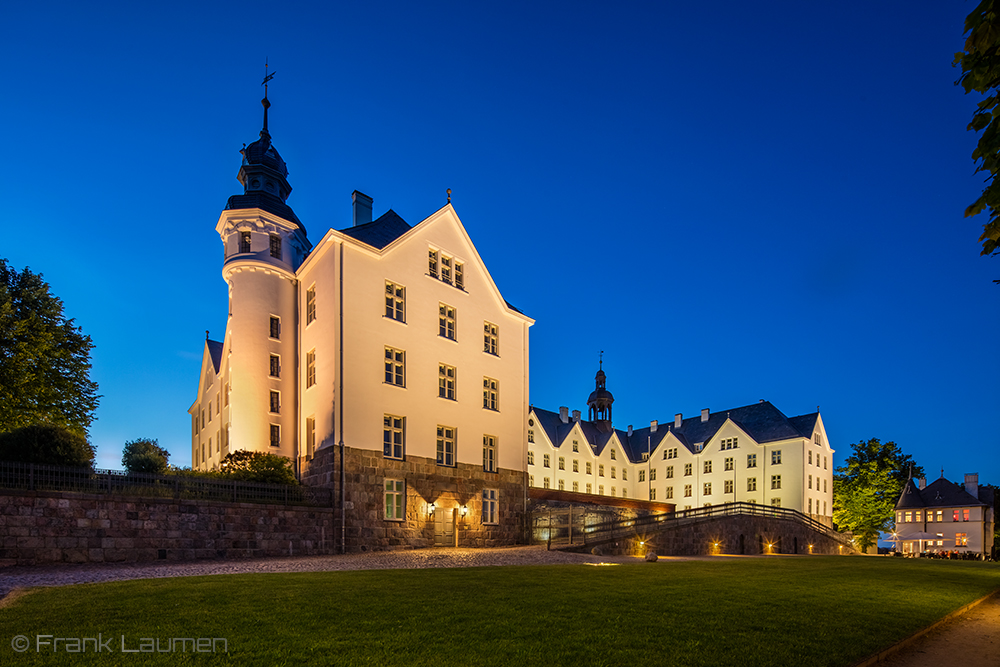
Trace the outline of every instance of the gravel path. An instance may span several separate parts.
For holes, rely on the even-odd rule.
[[[544,545],[486,549],[466,549],[444,548],[358,554],[257,559],[229,561],[117,563],[38,566],[18,566],[0,569],[0,599],[16,588],[43,586],[54,586],[138,579],[250,573],[342,571],[347,570],[475,567],[492,566],[595,563],[600,562],[640,562],[637,558],[621,556],[598,556],[546,550]]]

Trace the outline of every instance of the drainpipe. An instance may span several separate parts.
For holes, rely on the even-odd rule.
[[[300,319],[300,280],[294,280],[295,290],[295,333],[294,348],[295,354],[294,359],[296,386],[295,417],[296,423],[295,432],[295,470],[296,478],[301,482],[302,475],[301,418],[301,386],[300,363],[300,333],[299,329]]]

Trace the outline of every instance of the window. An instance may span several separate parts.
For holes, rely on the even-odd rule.
[[[684,476],[688,476],[692,475],[692,465],[691,463],[687,463],[684,467]]]
[[[532,444],[535,440],[534,439],[534,432],[531,428],[528,431],[528,442]]]
[[[825,478],[823,481],[823,490],[825,494],[827,491],[827,481]]]
[[[678,458],[678,448],[669,448],[666,452],[665,458],[669,459]]]
[[[943,511],[941,510],[937,510],[936,512],[935,521],[938,522],[942,522],[943,520]]]
[[[276,378],[280,377],[280,357],[276,355],[270,355],[270,364],[269,375]]]
[[[781,475],[771,475],[771,489],[781,489]]]
[[[316,320],[316,290],[314,285],[306,291],[306,315],[307,325]]]
[[[440,279],[444,282],[451,284],[452,282],[452,258],[442,255],[441,258],[441,274]]]
[[[455,400],[456,396],[456,376],[457,372],[454,367],[443,364],[439,364],[439,397]]]
[[[484,377],[483,386],[484,386],[483,397],[483,408],[496,411],[499,411],[499,381],[492,378]]]
[[[604,476],[605,474],[604,467],[603,463],[598,466],[598,475],[600,476]]]
[[[499,356],[499,346],[498,341],[499,337],[498,330],[498,326],[485,320],[484,325],[484,352]]]
[[[483,524],[498,524],[498,496],[499,494],[497,489],[483,489],[482,496],[482,520]]]
[[[579,482],[575,481],[573,482],[572,483],[572,488],[573,492],[578,492],[579,490]]]
[[[529,450],[527,454],[527,461],[528,465],[534,465],[534,452]]]
[[[622,479],[623,481],[627,481],[627,473],[628,469],[623,467],[622,470]]]
[[[401,322],[405,322],[405,287],[387,280],[385,283],[385,317]]]
[[[827,456],[824,455],[823,460],[823,468],[826,469],[827,469]]]
[[[543,457],[543,467],[549,468],[550,466],[550,455],[548,454],[544,454]]]
[[[812,451],[809,451],[808,454],[808,464],[811,465],[812,465],[813,460],[813,456]]]
[[[757,486],[756,485],[756,478],[747,478],[747,491],[752,492],[756,491]]]
[[[673,491],[674,491],[673,487],[671,485],[670,487],[666,487],[665,494],[665,499],[672,499],[674,495]]]
[[[565,458],[563,457],[559,457],[558,460],[558,469],[561,470],[565,470]]]
[[[970,520],[970,509],[963,509],[963,521],[967,521],[966,522]]]
[[[384,374],[384,382],[387,384],[392,384],[400,387],[404,386],[405,352],[388,346],[385,347]]]
[[[712,461],[709,460],[704,462],[703,467],[703,472],[706,473],[711,473],[712,471]]]
[[[579,445],[578,441],[574,440],[573,443],[573,452],[579,452]]]
[[[431,249],[433,250],[429,250],[429,259],[428,272],[431,277],[438,278],[438,251]]]
[[[440,465],[453,467],[455,464],[455,458],[457,434],[457,429],[453,427],[437,425],[437,464]]]
[[[456,325],[456,308],[443,303],[439,303],[439,336],[452,340],[457,340]]]
[[[616,460],[616,451],[613,447],[610,451],[610,456],[611,460]]]
[[[757,459],[756,454],[747,454],[747,468],[755,468],[757,464]]]
[[[775,507],[779,507],[781,506],[781,502],[780,498],[772,498],[771,501],[771,505]]]
[[[307,388],[314,386],[316,383],[316,351],[314,349],[306,353],[306,384]]]
[[[704,483],[703,488],[703,495],[711,495],[712,493],[712,484],[710,483]]]
[[[649,490],[649,498],[651,501],[656,500],[656,489],[651,487]]]
[[[604,495],[604,487],[603,485],[599,485],[598,488],[598,494],[600,495]]]
[[[917,522],[921,522],[922,512],[918,510],[914,512],[914,521]]]
[[[616,478],[616,468],[615,466],[611,466],[611,475],[610,473],[611,478]]]
[[[387,520],[398,521],[402,521],[405,517],[404,505],[405,497],[405,484],[404,480],[400,480],[386,479],[384,488],[385,512],[384,518]]]
[[[529,486],[534,486],[534,477],[533,475],[529,475]]]
[[[455,287],[460,289],[464,289],[464,264],[461,262],[455,261],[454,269],[455,271]]]
[[[313,458],[315,451],[315,417],[307,417],[306,422],[306,454],[307,460],[311,460]]]
[[[684,486],[684,497],[691,497],[692,495],[692,484],[688,484]]]
[[[672,479],[674,475],[674,467],[672,466],[667,466],[666,468],[665,477],[668,479]]]
[[[812,475],[809,475],[808,478],[808,488],[811,489],[812,489],[813,485],[812,480]]]
[[[573,462],[573,472],[578,473],[579,471],[579,463],[578,459],[574,459]]]
[[[724,480],[724,493],[729,494],[734,493],[734,484],[733,480]]]
[[[281,237],[275,234],[271,234],[269,248],[271,257],[281,259]]]
[[[771,464],[781,464],[781,450],[773,450],[771,453]]]
[[[223,405],[228,408],[229,402],[229,398],[230,386],[228,382],[225,385],[224,401]]]
[[[269,408],[270,412],[276,414],[280,413],[280,393],[275,391],[271,391],[270,394]]]
[[[251,252],[251,232],[245,231],[240,232],[240,240],[239,253],[247,253]]]
[[[626,498],[628,497],[627,490],[628,489],[623,488],[622,491],[622,498]]]
[[[722,439],[720,449],[723,450],[727,450],[735,448],[738,446],[738,438],[730,438],[726,439]]]
[[[821,437],[820,433],[818,431],[814,433],[814,443],[818,445],[822,445]]]
[[[656,470],[657,469],[653,468],[649,470],[649,479],[651,482],[656,480]]]
[[[550,478],[548,477],[544,477],[543,480],[543,488],[547,489],[550,488]]]
[[[733,457],[727,457],[724,461],[724,471],[734,471],[734,461]]]
[[[640,468],[639,472],[639,476],[638,481],[641,482],[645,482],[645,470]]]
[[[275,339],[280,339],[280,318],[275,316],[270,316],[269,327],[269,334],[270,338]]]
[[[968,546],[968,538],[967,533],[956,533],[955,540],[955,546]]]
[[[384,414],[383,437],[384,453],[384,457],[389,458],[400,459],[404,459],[404,451],[405,417],[388,414]]]
[[[563,479],[559,479],[558,482],[558,490],[562,491],[565,490],[565,482]]]
[[[211,410],[211,402],[209,399],[209,406],[207,411],[208,417],[208,422],[211,423],[212,421],[213,414]]]
[[[811,497],[808,501],[808,513],[811,514],[812,514],[812,501]]]
[[[270,447],[280,447],[280,425],[274,424],[270,424]]]
[[[960,519],[960,510],[956,509],[954,510],[953,511],[953,521],[958,522]]]
[[[590,462],[586,462],[586,474],[591,476],[592,472],[592,463]]]
[[[587,483],[586,486],[586,492],[587,494],[591,494],[592,492],[592,485],[591,483]]]

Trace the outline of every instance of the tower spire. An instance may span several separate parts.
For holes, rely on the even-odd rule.
[[[263,128],[261,132],[261,137],[269,136],[268,129],[268,110],[270,106],[270,103],[267,96],[268,86],[268,82],[275,76],[276,72],[268,74],[268,60],[266,57],[265,64],[265,76],[261,84],[265,87],[265,95],[261,102],[262,106],[264,107],[263,124]]]

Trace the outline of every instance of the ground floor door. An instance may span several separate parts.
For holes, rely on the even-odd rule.
[[[435,527],[434,542],[434,546],[443,547],[455,547],[455,536],[454,509],[436,508],[434,512]]]

